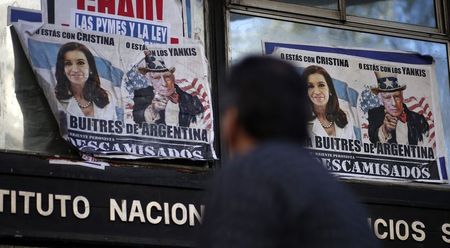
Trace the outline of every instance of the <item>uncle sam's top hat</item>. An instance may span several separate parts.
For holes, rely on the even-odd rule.
[[[398,77],[396,73],[382,72],[375,72],[375,75],[377,79],[377,87],[372,87],[371,90],[374,94],[378,94],[380,92],[388,92],[401,91],[406,89],[406,85],[400,85],[398,81]]]
[[[166,72],[171,72],[171,73],[175,72],[175,67],[169,67],[171,68],[166,67],[165,63],[162,59],[158,59],[154,56],[153,56],[149,53],[151,52],[145,51],[145,58],[144,58],[146,66],[144,67],[139,67],[138,70],[143,74],[145,74],[149,72],[161,72],[159,73]]]

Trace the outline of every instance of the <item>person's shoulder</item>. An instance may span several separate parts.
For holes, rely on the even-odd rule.
[[[419,119],[420,118],[426,118],[421,114],[417,113],[411,110],[405,105],[404,106],[405,112],[409,115]]]
[[[328,176],[325,169],[319,164],[317,160],[313,159],[307,150],[303,148],[300,144],[296,144],[287,142],[267,142],[257,146],[254,150],[250,152],[246,155],[238,159],[233,162],[234,166],[230,166],[230,170],[236,170],[231,172],[232,174],[247,175],[247,174],[254,178],[260,178],[263,180],[276,181],[280,181],[280,183],[288,183],[292,178],[292,181],[297,181],[300,179],[309,180],[310,175],[316,175],[320,174]]]
[[[274,160],[278,161],[285,160],[286,163],[296,163],[296,160],[310,159],[311,157],[301,144],[294,143],[288,142],[278,142],[266,142],[259,145],[252,151],[250,152],[248,157],[254,159],[261,160],[261,164],[265,165],[266,164],[271,164]]]
[[[232,194],[254,194],[254,192],[260,192],[261,196],[280,197],[280,201],[289,202],[301,208],[312,201],[310,198],[314,195],[323,195],[323,191],[322,187],[329,188],[334,188],[332,177],[327,172],[324,167],[315,160],[299,145],[277,142],[266,143],[257,145],[253,150],[242,156],[235,157],[222,167],[215,180],[216,187],[228,192],[235,192]],[[296,200],[294,199],[302,199],[303,203]]]
[[[405,106],[405,110],[407,114],[408,118],[408,122],[413,124],[414,125],[425,125],[427,124],[427,120],[425,116],[423,115],[410,110]]]
[[[135,96],[143,96],[152,95],[153,93],[153,87],[151,86],[146,86],[148,87],[137,89],[135,90],[134,93]]]
[[[153,92],[153,88],[152,86],[148,86],[146,87],[137,89],[133,92],[137,93],[151,91]]]
[[[370,114],[375,114],[384,113],[384,106],[380,105],[382,106],[380,106],[373,108],[369,109],[368,112]]]
[[[180,95],[183,98],[187,97],[191,97],[192,95],[182,89],[180,86],[176,85],[175,84],[175,89],[176,93]]]

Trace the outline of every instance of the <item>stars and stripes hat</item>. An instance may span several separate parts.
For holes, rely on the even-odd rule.
[[[378,94],[380,92],[391,92],[404,90],[406,89],[406,85],[400,85],[398,81],[398,77],[396,73],[380,72],[375,72],[375,75],[377,79],[377,87],[372,87],[371,90],[374,94]]]
[[[164,61],[153,56],[148,52],[147,53],[146,51],[144,60],[145,60],[146,67],[139,67],[138,70],[143,74],[145,74],[149,72],[166,72],[168,71],[172,73],[175,72],[175,67],[171,67],[169,68],[166,66]]]

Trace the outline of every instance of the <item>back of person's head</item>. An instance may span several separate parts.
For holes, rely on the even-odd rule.
[[[230,71],[227,79],[221,104],[222,114],[232,107],[237,111],[237,121],[247,135],[259,142],[268,141],[288,141],[292,142],[303,143],[307,137],[307,120],[310,113],[306,87],[295,67],[286,62],[270,57],[256,56],[252,56],[244,59],[232,67]]]

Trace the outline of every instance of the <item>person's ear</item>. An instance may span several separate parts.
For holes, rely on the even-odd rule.
[[[234,107],[230,107],[228,108],[222,112],[221,117],[221,121],[222,139],[228,150],[230,154],[230,155],[234,153],[236,149],[238,141],[239,131],[240,127],[239,126],[237,109]]]
[[[403,91],[400,91],[400,96],[403,101],[404,97]]]

